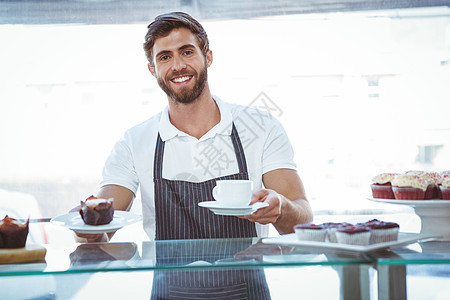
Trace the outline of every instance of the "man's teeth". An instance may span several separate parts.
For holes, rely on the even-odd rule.
[[[184,82],[190,79],[190,76],[182,76],[184,77],[180,77],[173,79],[174,82],[179,83]]]

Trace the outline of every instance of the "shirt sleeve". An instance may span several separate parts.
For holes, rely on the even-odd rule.
[[[267,136],[264,145],[263,158],[262,165],[264,174],[270,171],[283,168],[292,169],[296,170],[297,167],[294,161],[294,152],[292,146],[288,137],[283,127],[279,121],[273,117],[272,118],[273,121],[267,131]]]
[[[121,138],[115,145],[112,151],[106,161],[105,165],[103,169],[103,178],[100,184],[103,186],[112,184],[122,186],[129,189],[135,194],[136,194],[139,184],[139,183],[135,168],[132,152],[125,138]]]

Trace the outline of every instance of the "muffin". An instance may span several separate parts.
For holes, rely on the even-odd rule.
[[[372,178],[372,182],[371,186],[373,197],[373,198],[390,199],[395,199],[392,188],[392,184],[391,183],[397,174],[395,173],[382,173]]]
[[[298,240],[305,241],[312,241],[325,242],[327,234],[327,230],[324,226],[320,225],[310,224],[299,224],[295,226],[294,225],[294,229]]]
[[[405,174],[397,175],[392,182],[392,188],[394,193],[395,199],[400,200],[423,200],[425,197],[425,192],[429,184],[427,180],[417,175]]]
[[[351,227],[346,227],[338,229],[336,233],[337,242],[343,244],[366,246],[370,243],[371,232],[369,228],[361,226],[349,226]]]
[[[387,242],[396,241],[398,238],[399,228],[399,224],[392,222],[387,222],[376,220],[372,220],[365,223],[364,222],[364,226],[368,227],[371,231],[371,235],[369,243],[372,244]]]
[[[336,232],[338,229],[350,226],[354,226],[352,224],[348,223],[339,223],[330,222],[321,224],[323,226],[327,229],[327,237],[329,242],[333,243],[337,243]]]
[[[89,196],[85,201],[81,201],[81,207],[79,212],[85,224],[90,225],[102,225],[109,224],[113,219],[114,210],[113,205],[113,199],[101,199],[93,196]]]
[[[441,194],[441,199],[444,200],[450,200],[450,177],[445,177],[442,181],[440,185],[439,186]]]
[[[9,218],[7,214],[4,219],[0,223],[0,248],[20,248],[25,247],[26,242],[29,230],[29,219],[26,223],[22,223],[13,218]]]

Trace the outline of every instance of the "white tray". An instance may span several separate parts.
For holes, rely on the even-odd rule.
[[[404,246],[425,239],[435,239],[440,237],[439,235],[427,234],[404,233],[400,233],[397,241],[367,245],[368,246],[351,245],[336,243],[325,242],[303,241],[298,240],[294,232],[292,233],[273,238],[267,238],[262,240],[263,243],[268,244],[274,244],[288,246],[293,246],[318,250],[324,252],[328,251],[339,252],[369,253],[379,251],[384,249]]]

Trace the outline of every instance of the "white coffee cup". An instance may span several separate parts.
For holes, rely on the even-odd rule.
[[[224,206],[229,207],[244,207],[248,206],[251,201],[253,189],[253,182],[249,180],[218,180],[216,184],[212,191],[214,199]]]

